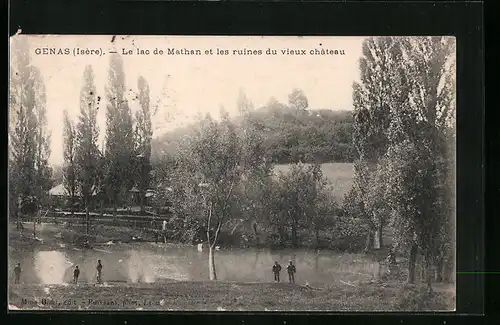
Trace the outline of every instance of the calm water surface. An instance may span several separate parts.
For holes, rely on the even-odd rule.
[[[22,283],[59,284],[71,282],[74,266],[78,265],[81,270],[80,282],[95,282],[97,260],[101,259],[103,266],[103,278],[105,282],[149,283],[167,281],[199,281],[208,280],[208,254],[206,250],[199,252],[196,247],[174,247],[167,245],[147,243],[121,244],[105,245],[89,250],[61,248],[55,251],[42,251],[26,253],[20,260],[23,271],[21,279]],[[286,265],[292,259],[297,267],[296,283],[303,284],[307,282],[311,285],[326,285],[339,280],[349,282],[377,277],[386,271],[384,267],[362,255],[354,254],[341,254],[327,251],[287,250],[274,251],[251,249],[222,249],[215,252],[217,276],[219,280],[249,282],[273,282],[272,266],[275,261],[281,262],[283,268],[281,275],[282,281],[287,280]]]

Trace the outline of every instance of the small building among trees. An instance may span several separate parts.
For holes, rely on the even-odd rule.
[[[59,184],[48,191],[49,197],[49,202],[50,206],[57,208],[61,208],[62,209],[71,207],[71,197],[68,193],[64,185],[65,184]],[[76,211],[81,206],[83,198],[78,189],[75,194],[73,207]],[[98,193],[95,189],[92,196],[96,197]]]

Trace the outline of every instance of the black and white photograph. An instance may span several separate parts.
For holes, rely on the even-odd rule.
[[[456,39],[450,36],[153,36],[101,35],[24,35],[20,32],[10,38],[8,136],[8,310],[131,311],[326,311],[330,312],[405,311],[455,311],[456,290]]]

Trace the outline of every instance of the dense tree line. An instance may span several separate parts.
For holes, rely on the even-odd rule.
[[[83,74],[83,84],[80,95],[80,112],[76,123],[65,113],[64,142],[64,157],[63,178],[66,190],[72,202],[79,200],[85,208],[88,231],[90,209],[94,209],[98,207],[111,206],[115,215],[119,206],[128,205],[130,196],[129,192],[133,187],[137,187],[142,198],[149,185],[150,163],[152,130],[149,103],[149,87],[144,77],[139,77],[137,89],[132,98],[128,98],[125,89],[125,77],[121,56],[111,56],[108,77],[108,83],[105,89],[106,123],[106,138],[104,148],[99,148],[98,144],[99,132],[96,119],[98,110],[102,103],[101,98],[97,93],[94,78],[94,74],[91,66],[86,67]],[[138,107],[134,116],[129,106],[136,103]],[[140,203],[142,208],[144,202],[142,199]]]
[[[383,228],[387,226],[393,229],[396,241],[393,251],[399,250],[408,255],[408,282],[413,283],[415,279],[415,267],[418,253],[422,258],[422,278],[429,286],[435,274],[438,281],[451,274],[454,257],[453,247],[454,215],[453,211],[454,191],[454,143],[455,135],[454,114],[455,110],[453,65],[454,39],[446,37],[425,37],[419,38],[384,37],[367,39],[363,45],[363,55],[360,61],[361,83],[354,83],[353,94],[355,108],[354,141],[358,157],[355,163],[355,184],[345,200],[345,209],[352,216],[365,220],[367,238],[366,249],[380,248]],[[449,269],[443,271],[447,263]]]

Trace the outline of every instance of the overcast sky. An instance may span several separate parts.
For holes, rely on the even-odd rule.
[[[40,69],[46,86],[49,129],[52,133],[51,144],[51,164],[62,164],[62,128],[63,110],[67,109],[71,117],[76,118],[79,112],[79,99],[85,65],[89,64],[93,66],[97,91],[103,100],[98,116],[98,122],[101,130],[100,145],[104,142],[105,126],[105,100],[104,87],[107,81],[110,51],[122,53],[122,49],[133,49],[133,55],[123,55],[127,88],[136,91],[138,77],[143,76],[150,85],[152,107],[158,103],[165,89],[169,99],[161,102],[162,109],[153,120],[155,136],[164,131],[189,122],[198,113],[210,112],[217,116],[221,105],[232,115],[237,115],[236,105],[239,92],[243,90],[256,107],[264,106],[272,95],[281,102],[287,102],[287,97],[294,87],[303,89],[308,98],[310,108],[324,108],[336,110],[352,109],[352,83],[359,78],[358,64],[363,37],[227,37],[143,36],[115,37],[113,43],[111,36],[52,36],[29,36],[30,50],[33,64]],[[102,49],[105,54],[101,56],[81,55],[43,55],[34,53],[37,48],[68,49]],[[166,50],[170,48],[183,49],[201,49],[204,55],[137,55],[137,49],[148,49],[152,52],[155,48]],[[346,55],[311,55],[310,51],[315,49],[344,50]],[[263,55],[233,55],[232,49],[263,50]],[[304,49],[308,55],[283,55],[280,50],[287,49]],[[273,56],[264,55],[267,48],[277,49],[278,54]],[[229,55],[216,55],[217,49],[229,49]],[[214,55],[205,55],[205,50],[211,50]]]

